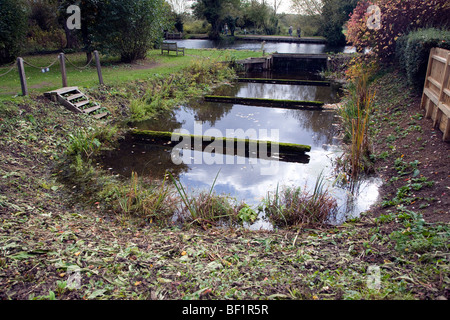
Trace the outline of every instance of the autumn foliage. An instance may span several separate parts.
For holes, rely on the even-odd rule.
[[[448,0],[371,0],[361,0],[351,15],[350,19],[348,23],[347,41],[361,51],[365,48],[372,48],[373,52],[380,58],[385,61],[392,60],[394,56],[397,38],[411,31],[426,27],[436,27],[445,28],[450,26],[450,4]],[[368,28],[366,22],[370,15],[367,12],[367,8],[372,4],[378,5],[381,10],[381,28],[378,30]]]

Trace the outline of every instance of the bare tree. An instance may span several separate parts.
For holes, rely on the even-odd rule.
[[[277,12],[283,0],[274,0],[273,2],[274,14],[277,14]]]
[[[189,11],[194,3],[195,3],[195,0],[167,0],[167,1],[175,12],[177,13],[181,13]]]
[[[299,14],[304,14],[312,16],[316,15],[320,15],[322,12],[323,7],[323,3],[322,0],[291,0],[292,3],[291,8],[293,11]]]

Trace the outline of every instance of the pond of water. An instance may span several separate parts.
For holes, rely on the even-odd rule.
[[[229,131],[233,130],[236,137],[265,140],[277,140],[281,142],[311,145],[311,151],[307,153],[309,158],[296,161],[273,161],[229,155],[215,154],[193,150],[182,150],[184,162],[177,165],[172,161],[171,154],[173,145],[162,146],[142,143],[131,137],[126,138],[118,150],[105,157],[104,165],[111,170],[124,176],[130,176],[133,170],[141,176],[148,176],[160,180],[169,169],[189,191],[195,191],[210,188],[217,174],[219,175],[214,188],[217,193],[226,193],[251,205],[257,205],[270,192],[275,192],[278,186],[299,186],[311,190],[320,174],[325,175],[327,187],[337,200],[339,207],[339,215],[330,222],[339,223],[368,209],[377,198],[379,181],[371,178],[361,180],[357,192],[353,195],[345,188],[334,185],[335,175],[333,162],[342,154],[336,134],[335,126],[338,120],[335,112],[298,110],[220,103],[210,103],[200,100],[178,107],[172,112],[157,119],[134,124],[140,129],[167,131],[183,130],[192,134],[199,134],[213,136],[227,136]],[[326,103],[333,103],[339,100],[339,92],[336,86],[321,87],[315,86],[249,83],[236,83],[218,89],[215,94],[243,97],[302,100],[317,100]],[[261,220],[250,228],[271,228],[265,221]]]
[[[262,42],[260,41],[248,41],[242,40],[228,41],[224,41],[204,39],[188,39],[184,40],[166,40],[169,42],[177,42],[179,47],[184,47],[188,49],[193,49],[212,48],[223,49],[246,50],[257,51],[261,50]],[[267,53],[275,52],[282,53],[297,53],[318,54],[328,52],[353,52],[355,48],[349,47],[332,48],[324,44],[297,43],[279,42],[265,42],[264,48]]]

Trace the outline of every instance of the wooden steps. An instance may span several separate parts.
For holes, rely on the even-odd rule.
[[[63,105],[68,109],[74,112],[79,113],[89,114],[96,119],[101,119],[105,117],[110,113],[106,112],[101,112],[102,107],[97,103],[89,100],[89,99],[85,94],[80,91],[78,87],[66,87],[64,88],[48,92],[47,91],[44,95],[53,101],[58,102]]]

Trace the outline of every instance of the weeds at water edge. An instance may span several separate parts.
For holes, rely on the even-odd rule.
[[[276,191],[273,196],[268,195],[263,201],[263,205],[265,213],[273,224],[280,227],[284,227],[310,225],[318,225],[325,224],[328,219],[337,213],[337,201],[331,195],[328,190],[324,188],[324,178],[321,172],[316,180],[314,188],[312,193],[307,192],[306,190],[299,187],[287,187],[281,190],[277,187]]]
[[[213,191],[215,185],[220,171],[219,171],[215,178],[209,192],[203,191],[196,195],[188,195],[187,191],[180,182],[176,180],[170,172],[168,173],[177,190],[183,204],[181,211],[180,218],[185,221],[190,221],[190,224],[196,223],[205,228],[209,226],[217,225],[220,222],[234,223],[238,222],[240,210],[246,205],[238,205],[232,202],[232,199],[227,196],[219,195],[215,194]],[[241,220],[246,216],[244,213]]]

